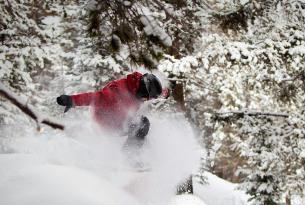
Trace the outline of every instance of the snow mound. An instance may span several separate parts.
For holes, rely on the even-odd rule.
[[[56,205],[67,204],[80,205],[84,204],[88,205],[103,204],[111,205],[162,204],[167,204],[175,194],[177,185],[187,178],[195,170],[200,158],[196,141],[190,125],[182,118],[169,118],[162,116],[149,116],[151,123],[151,129],[149,133],[147,142],[141,154],[141,160],[149,165],[149,171],[139,172],[132,167],[121,148],[127,137],[113,136],[100,130],[90,119],[89,115],[76,116],[72,113],[65,116],[66,128],[64,132],[49,129],[42,133],[38,133],[34,130],[21,128],[16,125],[16,131],[8,132],[6,137],[0,138],[0,193],[1,203],[8,205],[22,204],[27,205],[49,204]]]
[[[229,182],[218,177],[208,172],[205,172],[205,176],[206,175],[208,180],[208,184],[207,185],[195,184],[194,187],[194,193],[199,196],[200,196],[203,201],[208,205],[245,205],[250,204],[246,201],[248,200],[248,196],[242,191],[238,190],[236,190],[237,185]]]
[[[35,156],[23,154],[8,154],[6,155],[1,155],[0,160],[1,168],[0,173],[1,177],[0,190],[0,197],[3,204],[10,205],[31,205],[35,204],[54,205],[65,205],[69,204],[78,205],[97,205],[106,204],[125,205],[138,204],[136,200],[122,190],[118,189],[106,180],[95,175],[91,172],[77,167],[49,164],[38,159]]]
[[[194,195],[186,194],[184,195],[178,195],[174,197],[171,201],[169,205],[206,205],[200,198]]]

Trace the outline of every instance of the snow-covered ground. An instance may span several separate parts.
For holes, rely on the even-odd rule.
[[[81,115],[82,121],[72,112],[63,118],[67,127],[65,131],[55,131],[47,128],[44,132],[39,133],[33,128],[23,128],[19,125],[4,130],[8,135],[0,140],[0,194],[1,204],[9,205],[62,204],[85,205],[105,204],[109,205],[164,204],[175,203],[175,187],[186,178],[196,169],[200,158],[196,141],[190,125],[181,117],[171,118],[159,116],[150,116],[151,128],[145,150],[139,155],[142,162],[146,163],[151,171],[137,172],[131,167],[122,149],[125,137],[112,136],[102,131],[91,121],[89,116]]]
[[[30,204],[28,205],[43,204],[61,205],[59,204],[88,205],[102,204],[119,205],[137,204],[204,205],[246,205],[246,195],[239,191],[234,190],[236,186],[206,172],[209,183],[208,185],[201,185],[195,181],[194,187],[195,195],[187,195],[175,196],[177,186],[187,178],[198,168],[200,157],[200,149],[196,141],[192,128],[182,115],[163,115],[157,114],[150,116],[151,126],[143,151],[135,154],[131,160],[126,157],[126,153],[121,149],[127,137],[114,135],[101,130],[91,118],[86,109],[70,111],[62,118],[66,123],[66,131],[57,131],[49,128],[40,134],[33,127],[17,124],[9,126],[1,130],[5,134],[0,139],[0,201],[6,205]],[[144,169],[136,169],[132,166],[136,162],[144,163]]]
[[[194,194],[201,197],[200,198],[208,205],[243,205],[250,204],[248,201],[248,196],[243,192],[239,190],[237,190],[237,185],[224,180],[210,173],[206,172],[205,174],[207,178],[208,184],[206,185],[202,185],[198,183],[194,183]]]
[[[207,205],[207,204],[203,202],[200,198],[194,195],[188,194],[184,194],[186,195],[178,195],[172,198],[171,202],[170,200],[170,205]]]
[[[10,153],[10,154],[0,154],[0,176],[0,192],[1,200],[5,205],[22,204],[44,204],[48,205],[67,204],[111,204],[115,205],[126,204],[141,204],[137,198],[138,196],[131,195],[132,190],[127,185],[125,188],[119,187],[103,177],[91,170],[84,169],[71,165],[65,165],[45,160],[38,156],[32,154]],[[172,196],[169,201],[169,205],[241,205],[247,204],[245,194],[235,190],[235,185],[218,178],[217,176],[207,173],[209,185],[205,185],[195,184],[195,195],[188,195]],[[143,191],[152,191],[148,188],[144,188]],[[136,176],[133,180],[140,180]],[[138,175],[144,175],[134,173],[134,176]]]

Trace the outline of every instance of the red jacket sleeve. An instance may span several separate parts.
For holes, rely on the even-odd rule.
[[[75,106],[88,106],[95,102],[99,97],[99,92],[92,92],[88,93],[84,93],[73,95],[71,95],[74,107]]]
[[[81,94],[71,95],[74,107],[75,106],[87,106],[92,105],[97,106],[101,106],[105,108],[115,106],[118,96],[118,85],[116,82],[112,82],[108,84],[101,90],[96,92],[83,93]]]

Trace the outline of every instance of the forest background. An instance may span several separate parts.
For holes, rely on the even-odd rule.
[[[246,191],[256,204],[290,204],[294,197],[303,197],[305,189],[305,120],[304,116],[305,66],[305,0],[299,0],[144,0],[135,1],[55,0],[44,1],[30,0],[0,0],[0,75],[1,83],[27,101],[27,103],[44,113],[57,117],[62,115],[62,110],[55,102],[55,97],[61,94],[68,94],[100,89],[107,82],[142,68],[163,74],[168,80],[173,92],[172,98],[154,108],[165,112],[176,111],[183,113],[194,126],[197,131],[198,139],[205,153],[202,158],[202,165],[197,174],[199,179],[205,183],[204,172],[209,171],[229,181],[241,184],[240,188]],[[0,138],[6,138],[16,125],[22,129],[36,126],[34,122],[5,98],[0,97]],[[0,148],[1,153],[9,152],[2,142]]]

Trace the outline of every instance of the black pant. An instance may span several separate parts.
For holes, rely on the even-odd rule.
[[[147,117],[142,116],[139,120],[130,124],[128,132],[128,136],[126,141],[123,147],[123,151],[129,164],[133,167],[137,169],[141,169],[145,167],[145,161],[143,161],[141,153],[142,149],[141,149],[146,141],[146,137],[148,133],[150,127],[150,123]]]
[[[129,127],[128,133],[128,137],[124,145],[124,148],[131,149],[139,149],[144,145],[146,137],[148,133],[150,127],[150,123],[147,117],[143,116],[141,116],[140,120],[139,120],[136,122],[131,123],[131,124]]]

